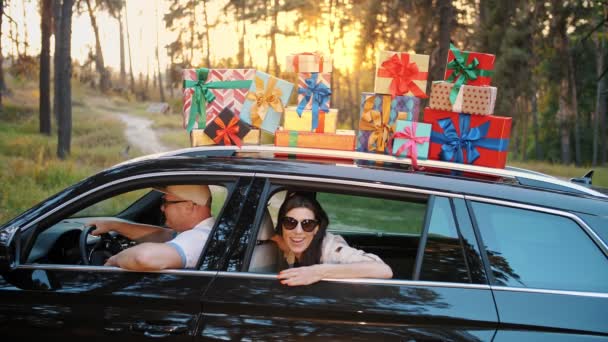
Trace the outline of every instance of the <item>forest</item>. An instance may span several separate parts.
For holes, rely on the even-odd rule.
[[[608,6],[605,1],[593,0],[453,0],[397,0],[383,1],[361,0],[230,0],[207,1],[187,0],[146,1],[128,0],[35,0],[39,12],[41,39],[39,52],[27,48],[28,35],[16,35],[20,7],[10,0],[2,0],[1,22],[3,41],[0,52],[2,71],[0,75],[1,96],[11,92],[4,79],[5,72],[39,81],[39,126],[41,134],[54,135],[53,125],[57,126],[57,155],[61,158],[69,157],[71,144],[71,82],[81,82],[103,94],[121,96],[131,101],[166,101],[180,114],[181,98],[181,69],[196,67],[225,68],[255,68],[285,79],[293,78],[285,69],[285,56],[290,53],[301,52],[310,46],[334,58],[331,105],[339,110],[339,127],[353,129],[359,118],[360,93],[373,90],[373,78],[377,53],[382,50],[411,52],[430,55],[429,81],[442,80],[450,43],[463,50],[491,53],[497,56],[492,84],[498,88],[496,115],[513,117],[509,160],[536,160],[562,164],[589,165],[605,165],[608,156],[606,96]],[[132,58],[132,44],[137,38],[134,19],[126,15],[128,7],[147,6],[156,6],[155,19],[161,28],[147,34],[156,35],[156,44],[148,48],[153,62],[147,61],[147,72],[134,73],[133,66],[144,62]],[[87,60],[76,61],[71,51],[72,18],[79,15],[88,17],[95,34]],[[119,37],[114,48],[102,48],[100,36],[108,25],[118,26]],[[120,54],[120,67],[109,67],[103,57]],[[168,44],[160,44],[159,31],[173,34],[174,39]],[[227,30],[236,38],[219,41],[213,37]],[[107,14],[111,21],[97,22],[100,13]],[[225,51],[236,51],[227,57]]]

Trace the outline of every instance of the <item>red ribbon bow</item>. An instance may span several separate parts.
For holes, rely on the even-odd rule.
[[[393,135],[393,140],[398,138],[407,139],[407,141],[400,147],[396,153],[396,157],[400,155],[405,151],[409,151],[409,155],[412,162],[413,167],[416,168],[418,167],[417,162],[417,158],[418,154],[417,147],[418,144],[422,144],[430,141],[430,137],[416,137],[417,122],[412,122],[411,126],[407,126],[403,131],[397,132]]]
[[[220,127],[217,131],[216,136],[213,140],[218,145],[223,138],[224,145],[229,146],[233,143],[240,148],[242,145],[242,140],[238,137],[239,127],[238,125],[239,119],[238,117],[234,116],[227,125],[223,122],[219,116],[214,119],[214,122]]]
[[[420,72],[416,62],[409,62],[410,56],[406,53],[398,53],[381,63],[381,67],[378,71],[378,77],[388,77],[392,79],[389,89],[393,97],[405,94],[411,91],[414,96],[421,98],[427,98],[428,96],[413,82],[416,80],[426,80],[428,73],[426,72]]]

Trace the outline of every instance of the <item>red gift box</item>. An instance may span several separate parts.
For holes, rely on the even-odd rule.
[[[468,164],[497,168],[504,168],[506,164],[512,120],[510,117],[501,117],[490,115],[483,116],[432,109],[427,107],[424,111],[423,122],[432,124],[431,141],[429,151],[429,159]]]
[[[461,51],[452,45],[451,44],[448,54],[446,70],[444,79],[454,83],[458,83],[458,78],[465,78],[465,73],[475,73],[478,78],[474,79],[467,78],[462,84],[478,86],[490,85],[492,74],[494,69],[495,55],[490,54],[466,51]],[[457,72],[453,80],[449,79],[455,71]]]

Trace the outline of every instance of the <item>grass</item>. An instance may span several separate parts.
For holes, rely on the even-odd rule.
[[[52,121],[53,135],[47,136],[39,133],[39,121],[37,108],[33,108],[31,104],[37,104],[38,100],[37,87],[36,83],[17,80],[10,77],[6,78],[13,95],[3,97],[4,107],[0,116],[0,222],[4,222],[48,197],[70,185],[114,164],[136,156],[137,150],[124,157],[121,152],[127,144],[123,131],[124,127],[120,121],[79,101],[78,100],[93,95],[75,84],[76,103],[73,107],[71,155],[67,160],[59,160],[56,156],[57,145],[56,122]]]

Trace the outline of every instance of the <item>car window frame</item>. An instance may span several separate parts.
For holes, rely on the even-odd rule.
[[[24,236],[22,247],[19,257],[20,265],[17,267],[34,268],[59,268],[66,267],[72,269],[93,269],[97,270],[111,268],[106,266],[50,264],[33,264],[25,262],[35,243],[38,235],[60,221],[81,210],[87,206],[111,197],[119,193],[125,193],[134,189],[165,185],[180,183],[219,185],[225,187],[227,192],[226,199],[216,218],[221,218],[225,208],[235,190],[238,180],[243,177],[252,177],[254,173],[247,173],[212,171],[169,171],[129,176],[109,182],[90,188],[76,196],[68,198],[54,206],[51,210],[31,220],[21,228]],[[199,271],[199,267],[192,269],[174,269],[164,270],[161,272],[182,272]],[[146,193],[132,204],[149,199],[150,193]],[[205,245],[201,253],[200,262],[206,253],[207,245]],[[79,204],[75,206],[70,206],[75,203]]]
[[[464,195],[462,194],[431,189],[423,189],[395,184],[384,184],[358,180],[353,180],[325,177],[303,176],[284,175],[280,174],[256,173],[256,177],[265,177],[269,188],[260,199],[260,204],[256,211],[255,222],[251,236],[257,236],[260,228],[266,206],[271,196],[285,187],[313,191],[333,192],[365,196],[375,195],[381,198],[406,200],[405,197],[422,196],[427,196],[427,210],[428,212],[430,197],[435,196],[445,197],[449,199],[456,198],[464,200]],[[342,279],[338,281],[373,283],[393,282],[402,283],[420,283],[449,284],[457,284],[457,286],[488,286],[486,282],[481,283],[473,281],[467,283],[461,282],[455,283],[427,281],[415,279],[377,279]],[[227,272],[239,276],[255,278],[266,278],[270,275],[251,273],[247,271],[249,267],[256,239],[250,239],[242,269],[238,272]],[[458,221],[453,205],[451,205],[454,221]],[[354,191],[349,186],[355,186],[358,190]],[[424,226],[429,225],[425,216]],[[391,192],[392,196],[387,196],[387,192]],[[416,264],[418,261],[418,255],[416,255]],[[459,239],[461,235],[458,227]]]

